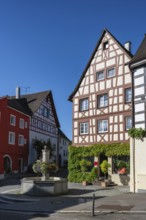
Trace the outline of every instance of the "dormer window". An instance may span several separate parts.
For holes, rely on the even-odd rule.
[[[106,42],[103,43],[103,50],[105,50],[109,48],[109,44],[107,40]]]

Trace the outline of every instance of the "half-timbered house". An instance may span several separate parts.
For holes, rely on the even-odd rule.
[[[31,164],[37,159],[37,155],[33,145],[33,143],[35,139],[47,142],[49,139],[51,143],[53,148],[53,154],[54,158],[53,160],[58,163],[59,152],[58,137],[58,129],[60,126],[56,111],[52,93],[51,91],[44,91],[42,92],[35,93],[31,94],[23,95],[20,97],[25,97],[27,101],[28,105],[32,112],[32,115],[30,123],[29,132],[29,164]]]
[[[73,145],[78,146],[84,145],[88,145],[101,142],[125,142],[129,141],[129,139],[127,131],[129,127],[131,127],[132,122],[131,113],[131,100],[132,96],[131,83],[131,75],[130,70],[128,65],[133,55],[130,52],[130,42],[127,42],[124,47],[117,40],[106,28],[102,34],[88,63],[84,70],[78,83],[72,94],[70,95],[69,100],[73,102]]]
[[[132,125],[132,103],[131,105],[132,97],[132,86],[131,73],[128,65],[132,58],[131,50],[131,44],[132,43],[128,42],[123,46],[106,28],[102,33],[102,34],[76,86],[69,98],[69,100],[73,102],[73,146],[86,146],[98,143],[108,143],[129,142],[128,130]]]

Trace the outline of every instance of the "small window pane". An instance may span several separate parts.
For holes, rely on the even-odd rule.
[[[14,126],[16,123],[16,116],[12,115],[10,115],[10,124]]]
[[[108,120],[99,120],[98,123],[98,132],[101,133],[109,131],[108,130]]]
[[[19,127],[23,129],[24,129],[24,119],[20,119],[19,123]]]
[[[13,144],[14,146],[15,142],[15,133],[13,132],[9,132],[9,141],[8,139],[9,144]]]
[[[111,77],[115,76],[115,69],[113,68],[108,70],[107,71],[107,76],[108,78]]]
[[[130,129],[131,127],[132,129],[132,118],[133,117],[130,116],[126,117],[126,130]]]
[[[99,95],[98,98],[98,106],[99,108],[108,106],[108,95],[106,94],[102,94],[104,95]]]
[[[88,122],[84,122],[86,123],[80,123],[80,134],[88,134]]]
[[[81,99],[80,102],[80,111],[83,111],[88,110],[88,98],[84,99]]]
[[[105,50],[109,48],[109,46],[108,41],[107,41],[103,43],[103,50]]]
[[[24,145],[24,136],[23,135],[19,135],[19,137],[18,144],[22,146]]]
[[[125,90],[125,99],[126,103],[129,102],[133,101],[132,100],[132,90],[133,89],[129,88]]]
[[[99,81],[104,79],[104,71],[99,71],[101,72],[97,72],[96,75],[96,80]]]

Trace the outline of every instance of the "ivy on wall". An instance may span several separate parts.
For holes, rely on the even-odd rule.
[[[69,147],[68,164],[68,172],[69,170],[68,180],[71,182],[81,182],[82,176],[81,177],[81,172],[80,161],[84,158],[92,156],[92,157],[97,156],[98,156],[101,154],[103,154],[107,156],[107,157],[114,156],[129,156],[130,154],[130,147],[129,143],[114,143],[112,144],[97,144],[89,146],[78,146],[80,147],[71,146]]]
[[[132,138],[133,138],[140,140],[144,140],[142,139],[146,137],[146,129],[138,128],[132,128],[128,130],[128,135]]]

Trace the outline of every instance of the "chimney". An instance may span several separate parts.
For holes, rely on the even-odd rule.
[[[20,87],[16,87],[16,99],[19,99],[20,97]]]
[[[127,49],[130,53],[131,51],[131,43],[132,42],[128,41],[124,44],[125,49]]]

